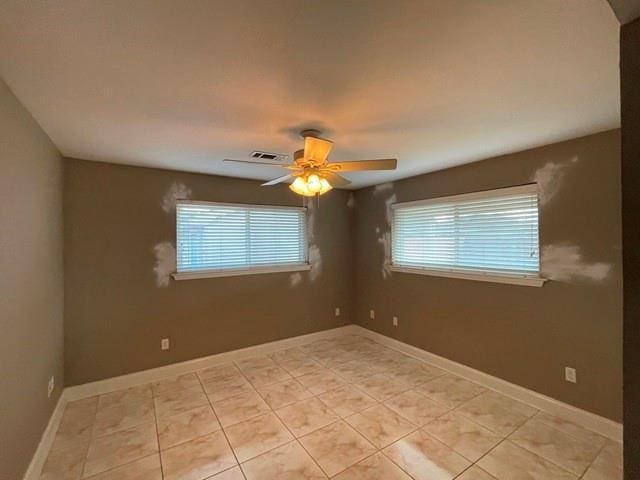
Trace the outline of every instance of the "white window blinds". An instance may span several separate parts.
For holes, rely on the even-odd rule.
[[[455,272],[483,273],[537,277],[539,272],[538,205],[536,185],[524,186],[393,205],[392,246],[392,262],[394,266]]]
[[[177,273],[188,272],[259,269],[272,266],[299,265],[307,262],[306,219],[306,209],[295,207],[265,206],[185,201],[179,201],[177,205]]]

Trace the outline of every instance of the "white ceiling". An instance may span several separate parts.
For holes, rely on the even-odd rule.
[[[302,145],[295,132],[304,126],[319,126],[335,144],[333,160],[398,157],[398,171],[349,174],[355,188],[427,172],[619,126],[618,23],[606,0],[378,0],[162,1],[154,0],[25,2],[21,0],[0,1],[0,74],[66,156],[102,161],[262,179],[279,176],[279,169],[222,163],[224,157],[245,158],[253,149],[290,153]]]

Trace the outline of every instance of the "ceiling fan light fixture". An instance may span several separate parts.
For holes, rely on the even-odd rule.
[[[322,183],[321,185],[320,177],[316,174],[310,174],[307,178],[307,189],[315,194],[319,193],[322,188]]]
[[[321,189],[319,193],[319,194],[323,194],[329,191],[333,188],[332,186],[326,178],[322,178],[320,179],[321,185]]]
[[[295,193],[304,196],[314,196],[314,194],[309,191],[307,187],[307,183],[305,179],[301,176],[296,178],[292,184],[288,187]]]
[[[321,195],[329,191],[333,188],[327,179],[315,173],[302,176],[298,176],[290,186],[290,189],[297,194],[304,196],[312,196]]]

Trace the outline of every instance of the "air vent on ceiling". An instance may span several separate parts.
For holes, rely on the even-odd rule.
[[[284,163],[288,160],[288,155],[267,152],[259,151],[255,151],[251,153],[250,157],[254,160],[260,161],[261,160],[267,162],[277,162]]]

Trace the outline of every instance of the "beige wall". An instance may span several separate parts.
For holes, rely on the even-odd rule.
[[[0,381],[0,479],[14,480],[22,477],[36,448],[58,398],[63,384],[63,301],[62,224],[62,162],[58,153],[49,139],[4,83],[0,80]],[[57,386],[51,398],[47,398],[47,382],[54,374]]]
[[[65,362],[67,385],[73,385],[351,323],[352,273],[352,210],[347,207],[348,192],[335,191],[321,198],[319,207],[314,208],[312,224],[321,258],[321,268],[313,281],[313,272],[301,272],[300,284],[292,285],[292,273],[283,273],[178,281],[171,280],[166,287],[158,286],[156,279],[154,245],[175,241],[175,212],[163,211],[163,200],[172,187],[179,186],[197,200],[265,204],[301,205],[301,199],[285,186],[263,187],[256,181],[91,162],[68,159],[65,164],[65,267],[66,271],[65,320]],[[160,351],[160,338],[170,338],[170,351]],[[341,307],[341,317],[334,317],[334,307]]]
[[[618,421],[622,414],[622,367],[620,149],[619,130],[603,133],[399,181],[392,184],[358,191],[356,197],[356,322],[366,327],[512,382]],[[389,227],[386,220],[386,202],[401,202],[530,183],[537,173],[542,187],[542,196],[549,200],[540,208],[540,243],[547,255],[542,258],[543,273],[556,279],[539,288],[395,273],[383,279],[384,248],[382,240]],[[577,368],[578,384],[564,382],[564,366]],[[392,327],[392,315],[399,316],[399,327]],[[376,320],[369,320],[369,309],[376,309]],[[609,272],[605,279],[598,279],[608,268]],[[578,261],[571,253],[578,253],[583,257]]]

